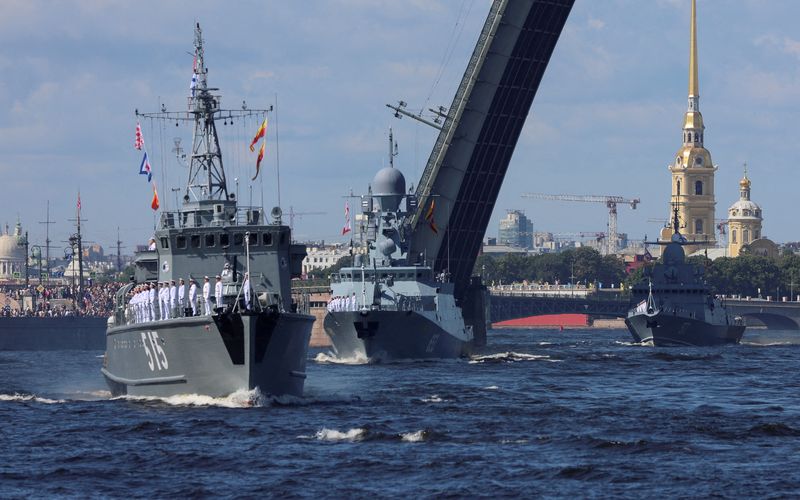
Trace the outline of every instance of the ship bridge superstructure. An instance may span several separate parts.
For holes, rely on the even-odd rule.
[[[138,281],[202,280],[229,268],[235,281],[248,272],[252,278],[251,285],[255,291],[266,291],[285,311],[291,307],[291,279],[301,275],[302,261],[306,254],[305,245],[291,243],[291,229],[283,223],[280,207],[273,208],[268,219],[262,207],[239,205],[234,192],[228,190],[216,121],[221,120],[228,122],[249,117],[265,120],[271,109],[250,109],[243,103],[241,109],[222,109],[219,89],[208,86],[208,70],[204,63],[204,44],[200,26],[196,23],[194,37],[194,69],[187,111],[169,112],[162,106],[161,111],[153,113],[135,112],[137,116],[171,123],[188,122],[193,123],[193,137],[189,170],[182,201],[175,211],[162,210],[151,248],[137,255]]]
[[[413,221],[412,253],[427,256],[436,271],[449,269],[456,287],[456,296],[460,297],[468,285],[477,255],[517,141],[557,41],[575,0],[494,0],[477,43],[434,146],[417,189],[418,206]]]

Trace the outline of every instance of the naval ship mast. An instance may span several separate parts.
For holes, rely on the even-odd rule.
[[[235,202],[235,193],[229,193],[225,175],[216,126],[216,121],[222,120],[226,122],[253,116],[262,117],[272,110],[271,105],[269,109],[249,109],[244,101],[240,109],[224,109],[220,108],[221,96],[212,93],[220,89],[208,87],[207,77],[208,71],[204,64],[204,53],[202,32],[198,22],[195,27],[195,36],[194,40],[195,72],[192,82],[192,94],[188,99],[188,112],[168,112],[163,105],[161,112],[151,113],[140,113],[137,109],[135,116],[172,122],[194,122],[194,128],[191,155],[186,190],[183,197],[184,207],[188,209],[199,209],[215,202],[226,201]]]

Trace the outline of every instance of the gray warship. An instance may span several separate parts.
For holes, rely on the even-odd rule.
[[[703,268],[687,263],[683,246],[690,244],[680,233],[676,206],[673,210],[673,234],[670,241],[659,243],[665,245],[660,262],[655,265],[647,279],[632,287],[632,306],[627,315],[625,322],[635,341],[642,343],[651,342],[656,346],[708,346],[739,343],[745,330],[745,325],[740,317],[731,317],[722,301],[711,293],[710,288],[703,279]]]
[[[302,396],[308,345],[314,318],[306,313],[306,306],[292,302],[291,278],[300,275],[305,246],[292,243],[290,228],[282,223],[280,209],[274,208],[268,221],[262,208],[238,206],[235,193],[228,193],[215,121],[256,112],[252,110],[220,110],[219,99],[207,85],[207,70],[204,65],[202,33],[198,24],[195,29],[195,46],[197,83],[188,113],[153,113],[172,121],[184,119],[195,126],[188,180],[182,206],[175,212],[162,211],[154,242],[148,251],[138,253],[135,260],[136,279],[117,293],[115,314],[108,319],[105,355],[102,370],[113,396],[126,395],[166,397],[178,394],[200,394],[220,398],[240,390],[258,389],[262,394]],[[203,282],[207,276],[221,284],[221,295],[210,308],[210,299],[194,300],[191,285],[181,300],[156,301],[154,292],[162,283],[176,281]],[[204,298],[197,287],[197,299]]]
[[[352,267],[345,267],[331,277],[331,301],[323,322],[324,329],[331,340],[333,350],[337,357],[375,362],[435,358],[452,358],[470,355],[473,341],[472,329],[464,323],[461,308],[457,306],[453,293],[454,286],[446,272],[435,274],[422,255],[409,255],[411,229],[410,220],[417,207],[416,196],[406,193],[405,177],[393,164],[392,137],[390,131],[390,165],[377,172],[366,196],[361,197],[363,246],[355,253]],[[431,219],[431,230],[437,230]]]

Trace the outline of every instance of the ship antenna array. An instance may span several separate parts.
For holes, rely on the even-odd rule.
[[[208,70],[205,65],[202,32],[198,23],[195,28],[195,73],[197,77],[193,83],[192,94],[188,99],[188,111],[169,112],[162,103],[161,111],[152,113],[140,113],[137,108],[135,112],[137,117],[173,122],[177,125],[181,122],[194,122],[193,140],[189,162],[189,169],[184,202],[208,200],[227,200],[235,198],[235,194],[229,193],[220,150],[218,136],[215,122],[219,120],[232,123],[236,119],[243,119],[249,117],[263,117],[273,110],[272,106],[266,109],[249,109],[245,104],[239,109],[224,109],[220,108],[221,96],[212,93],[220,89],[209,87],[207,83]]]
[[[49,237],[49,226],[56,223],[50,220],[50,209],[49,199],[47,201],[46,221],[39,221],[40,224],[45,224],[46,230],[45,248],[46,256],[45,264],[48,280],[50,279],[50,247],[51,241]],[[40,282],[41,280],[41,268],[40,271]]]
[[[386,104],[386,106],[394,111],[394,116],[399,119],[403,116],[406,116],[432,127],[441,131],[443,127],[442,124],[442,119],[447,119],[447,108],[440,106],[436,109],[430,108],[429,109],[435,116],[434,120],[431,121],[421,116],[422,112],[415,114],[406,110],[407,102],[400,100],[397,105]]]
[[[126,247],[122,245],[122,242],[120,238],[119,226],[117,226],[117,232],[116,249],[117,272],[120,273],[122,272],[122,261],[121,250]]]

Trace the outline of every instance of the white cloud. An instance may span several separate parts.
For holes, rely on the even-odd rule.
[[[606,24],[604,20],[594,18],[590,18],[587,23],[590,28],[597,30],[601,30],[605,28]]]

